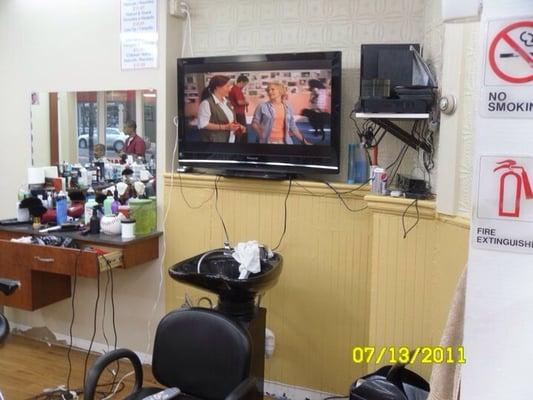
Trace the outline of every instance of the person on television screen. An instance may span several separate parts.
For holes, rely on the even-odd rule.
[[[269,100],[257,106],[255,110],[252,122],[252,127],[258,134],[260,143],[277,144],[298,144],[296,143],[310,144],[299,130],[296,125],[294,116],[290,108],[285,102],[286,92],[284,85],[279,82],[273,81],[268,84],[266,90]],[[299,142],[295,142],[295,137]]]
[[[229,103],[226,98],[230,91],[232,86],[229,77],[221,75],[215,75],[210,80],[208,85],[202,93],[201,100],[198,112],[198,126],[201,141],[206,142],[211,142],[234,143],[236,135],[245,129],[242,125],[234,121],[234,114]]]
[[[308,82],[310,94],[310,108],[317,112],[326,112],[326,104],[327,96],[326,89],[323,83],[316,79],[310,79]]]
[[[247,123],[245,114],[247,110],[248,103],[246,100],[242,90],[248,84],[249,80],[247,76],[242,74],[238,76],[235,86],[234,84],[231,89],[229,95],[229,99],[233,107],[235,115],[235,120],[240,124],[246,127]],[[236,136],[236,143],[248,143],[246,132],[245,130]]]

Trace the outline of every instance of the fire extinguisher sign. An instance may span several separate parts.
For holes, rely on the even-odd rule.
[[[481,156],[479,166],[477,200],[472,221],[472,245],[477,248],[490,249],[505,251],[533,253],[533,182],[529,177],[533,178],[533,157],[503,155],[505,156]]]
[[[518,19],[494,20],[488,22],[486,40],[484,64],[484,81],[480,111],[482,116],[489,117],[520,118],[533,118],[533,16]]]

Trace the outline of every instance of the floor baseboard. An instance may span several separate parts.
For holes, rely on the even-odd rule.
[[[49,335],[37,336],[30,334],[31,330],[38,329],[33,327],[17,323],[10,322],[12,330],[18,330],[21,335],[52,344],[63,346],[68,346],[70,342],[70,336],[48,330]],[[72,340],[72,346],[75,348],[86,351],[88,350],[91,343],[89,340],[73,337]],[[96,353],[103,354],[109,351],[111,349],[106,344],[95,342],[92,343],[91,352]],[[151,364],[152,357],[151,354],[147,354],[142,352],[134,351],[137,355],[143,364]]]
[[[303,387],[291,385],[273,381],[265,380],[264,387],[265,395],[268,395],[276,399],[299,400],[321,400],[327,397],[334,396],[340,396],[337,394],[325,392]]]

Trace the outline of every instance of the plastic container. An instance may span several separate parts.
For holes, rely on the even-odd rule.
[[[27,208],[20,208],[20,202],[17,202],[16,207],[16,211],[17,221],[22,222],[30,221],[30,216],[29,209]]]
[[[98,205],[98,203],[93,199],[88,199],[85,204],[84,219],[84,223],[88,225],[93,214],[93,207]]]
[[[122,220],[121,223],[121,235],[122,239],[127,239],[134,238],[135,236],[135,227],[136,225],[135,220],[126,219],[128,220]]]
[[[347,183],[353,184],[356,183],[364,183],[368,181],[368,160],[365,148],[362,144],[348,144],[348,172]]]
[[[56,219],[57,225],[61,225],[67,221],[67,210],[68,206],[67,202],[66,195],[65,193],[61,192],[57,199],[56,204]]]
[[[129,216],[130,219],[135,219],[136,223],[135,226],[135,235],[143,234],[147,234],[155,231],[156,225],[156,212],[154,206],[155,202],[149,199],[130,199],[128,203],[129,207],[130,207]]]
[[[104,215],[110,215],[112,214],[112,210],[111,207],[114,200],[112,196],[107,196],[103,203],[103,207]]]

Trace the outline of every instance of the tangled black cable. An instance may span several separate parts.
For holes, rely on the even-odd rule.
[[[93,332],[88,350],[85,358],[84,367],[83,381],[85,386],[86,377],[88,361],[92,348],[96,334],[97,328],[97,319],[98,307],[100,296],[100,269],[98,268],[96,269],[97,273],[97,295],[95,303],[94,313],[93,326]]]
[[[325,181],[322,182],[329,187],[337,196],[347,210],[351,212],[358,212],[362,211],[367,208],[369,208],[365,205],[364,207],[358,209],[354,209],[350,208],[342,196],[343,194],[335,189],[329,182]],[[344,193],[348,193],[350,192],[346,192]]]
[[[291,190],[292,182],[292,178],[293,177],[289,178],[289,186],[285,197],[284,204],[284,222],[282,234],[277,244],[272,250],[273,251],[277,250],[281,244],[286,232],[287,222],[287,201]]]
[[[404,234],[403,233],[403,238],[405,239],[410,231],[418,224],[420,218],[418,206],[418,199],[415,198],[406,208],[402,214],[402,226]],[[407,213],[407,212],[413,205],[415,206],[417,217],[416,215],[416,220],[412,226],[407,230],[406,231],[405,222],[405,217]]]
[[[107,274],[108,280],[106,283],[103,312],[102,323],[102,328],[107,347],[109,348],[109,344],[105,332],[104,323],[105,325],[105,312],[107,299],[107,295],[108,283],[111,282],[111,294],[110,292],[112,311],[112,322],[114,337],[114,349],[117,349],[118,336],[116,326],[115,308],[114,297],[114,288],[113,269],[108,259],[104,255],[100,256],[104,259],[107,265]],[[120,363],[116,360],[116,371],[112,371],[113,379],[109,394],[113,391],[113,387],[115,383],[120,370]]]
[[[70,324],[69,329],[69,344],[67,352],[68,367],[67,380],[67,390],[70,390],[70,381],[72,370],[72,361],[70,357],[71,352],[73,343],[73,326],[75,319],[75,298],[77,285],[79,258],[81,255],[82,250],[80,249],[77,255],[75,263],[74,275],[73,282],[73,289],[71,301],[71,307],[72,315]]]
[[[225,224],[221,214],[218,207],[218,182],[220,178],[220,175],[217,175],[215,181],[214,185],[215,187],[215,209],[218,215],[223,227],[225,235],[226,241],[229,245],[230,242],[228,232]]]
[[[390,175],[389,181],[392,185],[396,176],[403,161],[409,147],[408,146],[404,146],[400,152],[399,159],[395,166],[393,167],[393,171]]]
[[[214,190],[209,197],[203,201],[198,205],[192,205],[187,199],[183,190],[183,183],[181,175],[181,172],[178,171],[178,175],[180,183],[179,185],[180,187],[180,192],[183,199],[188,208],[193,209],[200,209],[205,204],[213,198]]]

